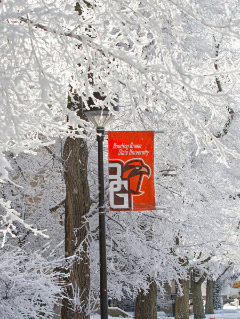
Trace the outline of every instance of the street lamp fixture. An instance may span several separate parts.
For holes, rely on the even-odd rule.
[[[88,100],[88,105],[89,109],[84,108],[83,112],[87,117],[95,126],[97,131],[98,151],[98,166],[99,200],[99,240],[100,262],[100,307],[101,319],[108,319],[108,305],[107,282],[107,269],[106,246],[106,234],[105,219],[106,211],[104,197],[104,171],[103,154],[104,128],[107,123],[108,123],[112,116],[109,112],[107,107],[102,108],[97,106],[96,105],[91,97]],[[101,96],[98,92],[94,92],[94,96],[96,100],[100,100],[104,101],[106,97],[105,96]],[[113,109],[118,110],[118,107],[114,106]]]
[[[103,107],[96,105],[91,97],[87,100],[88,108],[84,107],[83,111],[89,120],[93,123],[96,128],[100,128],[98,127],[104,128],[111,119],[112,119],[113,115],[111,114],[110,113],[108,108],[107,107]],[[107,96],[103,96],[98,92],[94,92],[93,95],[97,101],[104,101],[106,97]],[[118,105],[114,105],[112,104],[114,112],[119,110],[119,106]],[[114,102],[118,103],[118,98],[117,94],[115,99],[114,97]]]

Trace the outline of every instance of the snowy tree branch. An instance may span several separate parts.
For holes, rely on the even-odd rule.
[[[14,222],[17,222],[24,226],[25,228],[30,230],[31,231],[32,231],[35,236],[40,235],[46,238],[50,237],[42,232],[46,231],[47,230],[40,231],[25,222],[19,217],[20,215],[17,211],[11,208],[9,200],[8,202],[4,202],[3,199],[0,199],[0,204],[2,207],[1,211],[0,216],[3,220],[0,220],[0,225],[3,227],[0,229],[0,233],[2,233],[3,237],[1,247],[3,248],[6,241],[7,234],[12,235],[10,236],[15,237],[17,236],[13,233],[16,229],[16,225],[15,227]]]

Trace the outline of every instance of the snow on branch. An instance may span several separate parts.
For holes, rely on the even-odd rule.
[[[200,7],[195,2],[195,6],[186,6],[186,4],[181,5],[178,1],[168,0],[171,3],[175,6],[182,12],[183,12],[193,19],[202,24],[206,27],[226,36],[232,36],[237,38],[238,40],[240,37],[239,29],[238,31],[235,30],[236,26],[240,26],[239,25],[238,19],[234,19],[233,14],[230,9],[225,7],[225,13],[226,15],[224,20],[222,19],[218,21],[210,20],[206,19],[203,14],[202,15],[196,12],[198,10],[202,13]],[[233,2],[229,1],[231,5]],[[221,10],[218,11],[221,12]]]
[[[213,1],[207,6],[196,1],[180,0],[124,1],[99,0],[88,6],[84,1],[79,1],[76,11],[76,1],[69,0],[67,6],[64,0],[44,4],[40,1],[27,0],[25,5],[20,1],[8,1],[0,4],[1,26],[1,61],[0,66],[1,92],[0,96],[3,119],[0,123],[2,154],[9,149],[15,153],[35,148],[41,144],[38,137],[41,133],[47,139],[58,136],[75,135],[69,131],[69,125],[78,128],[79,137],[83,132],[79,129],[85,125],[76,115],[76,111],[67,109],[67,97],[70,85],[82,99],[85,104],[95,90],[101,91],[106,97],[104,103],[111,111],[115,95],[119,96],[120,105],[134,113],[137,109],[143,113],[146,108],[160,117],[169,109],[176,109],[189,130],[196,138],[200,153],[204,149],[216,154],[223,163],[235,152],[226,153],[226,149],[231,148],[225,141],[215,139],[215,132],[227,122],[230,114],[224,114],[226,104],[234,111],[238,108],[238,94],[240,58],[236,34],[239,34],[239,10],[235,10],[235,0],[231,0],[225,9],[224,0],[217,4]],[[223,38],[223,43],[218,54],[218,70],[213,66],[216,60],[214,36]],[[221,80],[223,91],[217,92],[215,84],[216,77]],[[208,21],[214,21],[210,27]]]
[[[3,248],[6,241],[7,235],[8,234],[9,234],[13,237],[17,237],[14,233],[15,229],[16,231],[16,227],[13,222],[17,222],[24,226],[27,230],[28,229],[33,232],[35,236],[40,235],[46,238],[50,237],[43,232],[47,230],[45,230],[41,231],[37,229],[26,223],[19,217],[20,215],[17,211],[11,208],[10,201],[6,202],[3,201],[3,199],[0,199],[0,206],[1,204],[0,213],[0,219],[1,217],[0,223],[1,227],[0,232],[3,236],[1,247]]]

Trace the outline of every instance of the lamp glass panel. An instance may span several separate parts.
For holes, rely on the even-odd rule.
[[[104,127],[108,122],[112,116],[110,115],[108,110],[97,109],[91,110],[85,110],[84,113],[93,124],[97,127]]]

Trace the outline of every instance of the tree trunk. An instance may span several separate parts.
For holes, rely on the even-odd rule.
[[[214,310],[218,310],[222,308],[221,299],[221,287],[219,283],[217,281],[214,285],[213,290],[213,301],[214,305],[213,303]]]
[[[193,283],[192,281],[193,289],[193,305],[194,319],[200,319],[205,318],[205,316],[203,302],[201,287],[205,277],[203,277],[199,278],[199,271],[196,269],[194,269],[193,272]]]
[[[90,269],[89,261],[88,248],[86,238],[88,230],[88,225],[85,221],[84,215],[89,212],[90,204],[90,196],[87,175],[88,152],[86,142],[81,138],[75,138],[75,139],[68,137],[64,145],[63,158],[65,165],[64,175],[66,186],[65,230],[65,251],[66,257],[74,256],[69,271],[69,279],[66,294],[66,298],[64,298],[61,313],[62,319],[88,319],[91,317],[87,313],[89,309]],[[68,107],[71,106],[70,98]]]
[[[206,299],[205,314],[214,314],[213,305],[213,291],[214,281],[209,279],[207,280],[206,295]]]
[[[178,281],[180,282],[182,289],[182,294],[181,296],[179,291],[177,294],[175,310],[175,319],[189,319],[189,280],[182,280]]]
[[[157,319],[157,288],[156,281],[155,283],[154,281],[150,284],[148,292],[144,294],[144,290],[140,290],[136,299],[135,308],[135,319]]]
[[[159,311],[164,311],[167,317],[168,315],[168,317],[172,316],[173,310],[173,308],[171,296],[171,285],[167,282],[165,282],[163,286],[165,291],[164,295],[160,300],[160,307]]]

